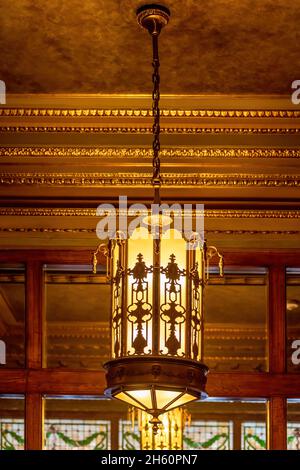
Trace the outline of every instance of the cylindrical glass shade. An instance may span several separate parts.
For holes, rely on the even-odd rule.
[[[172,229],[165,232],[161,239],[159,253],[155,253],[156,242],[147,228],[137,228],[128,240],[120,238],[112,242],[112,264],[113,268],[112,279],[113,288],[112,305],[112,358],[129,357],[135,355],[149,355],[187,358],[199,361],[202,359],[202,335],[203,323],[202,290],[204,285],[201,280],[203,272],[203,255],[205,247],[198,244],[196,249],[182,237],[179,231]]]

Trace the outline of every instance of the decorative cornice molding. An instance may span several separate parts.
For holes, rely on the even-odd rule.
[[[300,219],[300,210],[284,210],[280,209],[276,210],[265,210],[259,209],[255,210],[249,209],[204,209],[204,217],[215,219],[223,218],[226,219],[239,218],[268,219]],[[45,208],[35,207],[31,208],[15,207],[0,207],[0,216],[27,216],[31,217],[34,216],[38,217],[43,216],[78,217],[98,217],[96,213],[96,208]]]
[[[0,110],[0,117],[70,117],[74,118],[101,117],[110,117],[145,118],[153,116],[152,109],[96,109],[44,108],[29,108],[15,107],[17,108],[2,107]],[[265,110],[263,109],[175,109],[161,109],[159,114],[163,117],[180,118],[184,117],[191,118],[248,118],[274,118],[278,119],[287,118],[291,119],[300,118],[300,110],[272,109]]]
[[[115,187],[130,186],[151,187],[152,183],[151,176],[147,173],[40,173],[0,173],[0,184],[5,185],[47,186],[84,187],[97,187],[110,186]],[[206,174],[194,173],[190,174],[170,173],[164,173],[162,177],[162,182],[165,187],[175,186],[182,187],[209,187],[296,187],[300,186],[300,175],[286,174]]]
[[[51,227],[0,227],[0,233],[54,233],[59,234],[63,233],[68,234],[79,234],[83,233],[88,234],[93,234],[96,236],[96,228],[73,228]],[[205,230],[205,234],[222,235],[238,235],[236,236],[243,235],[300,235],[300,230],[235,230],[227,229],[225,230]]]
[[[139,126],[131,127],[110,126],[108,127],[84,126],[60,126],[56,125],[50,126],[26,126],[0,126],[0,132],[5,133],[90,133],[119,134],[125,134],[129,133],[136,134],[152,134],[152,128]],[[272,134],[296,134],[300,133],[300,128],[290,127],[236,127],[233,125],[230,127],[213,127],[209,126],[205,127],[180,127],[170,126],[166,127],[161,125],[161,134]]]
[[[0,147],[0,157],[71,157],[108,158],[122,158],[152,159],[152,150],[148,148],[100,147],[24,147]],[[160,151],[161,158],[256,158],[300,158],[300,149],[292,148],[221,148],[175,147],[173,148],[165,148]]]

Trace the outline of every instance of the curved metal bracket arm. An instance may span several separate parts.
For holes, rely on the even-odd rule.
[[[209,270],[210,260],[216,256],[219,258],[219,264],[218,262],[219,272],[220,276],[223,277],[224,275],[224,259],[223,255],[220,254],[217,248],[213,246],[208,246],[206,252],[206,262],[207,266],[206,275],[206,281],[208,281],[209,277]]]
[[[103,243],[99,245],[93,254],[92,265],[93,263],[93,273],[95,274],[97,273],[98,257],[101,254],[105,256],[106,260],[106,276],[108,281],[112,280],[111,279],[111,254],[110,256],[111,251],[110,246],[110,242],[107,244]]]

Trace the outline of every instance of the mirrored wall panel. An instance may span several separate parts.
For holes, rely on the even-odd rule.
[[[224,277],[220,278],[212,272],[210,278],[210,283],[206,286],[204,295],[205,315],[205,328],[204,349],[205,363],[214,371],[230,371],[234,372],[247,371],[254,371],[259,372],[267,370],[267,319],[268,297],[268,274],[265,268],[250,268],[226,267]]]
[[[0,267],[0,368],[23,368],[25,365],[25,269],[23,265],[3,264]]]
[[[45,340],[46,362],[48,368],[101,369],[103,364],[109,357],[110,352],[109,341],[110,286],[106,282],[106,277],[104,273],[92,274],[90,266],[62,265],[50,265],[44,267],[45,291],[45,302],[46,336]]]
[[[287,450],[300,450],[300,399],[288,400],[287,413]]]
[[[300,268],[288,268],[286,275],[286,303],[287,325],[287,368],[289,372],[300,373]]]

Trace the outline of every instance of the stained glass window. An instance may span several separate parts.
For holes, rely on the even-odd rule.
[[[232,449],[233,437],[233,427],[232,422],[206,421],[192,421],[190,426],[187,426],[184,431],[184,449],[189,450],[195,449],[210,450],[228,450]]]
[[[45,433],[46,437],[45,448],[47,450],[105,450],[110,448],[110,421],[97,421],[67,420],[49,420],[45,422]]]
[[[262,422],[243,422],[242,425],[242,440],[241,445],[243,450],[266,450],[266,424]]]
[[[24,450],[24,401],[23,396],[15,395],[0,395],[0,450]]]
[[[290,450],[300,450],[300,422],[291,423],[290,421],[287,426],[287,449]]]
[[[4,419],[0,419],[0,450],[24,450],[24,423],[19,420]]]
[[[119,450],[140,450],[140,432],[136,421],[133,428],[132,421],[126,420],[119,420]]]

